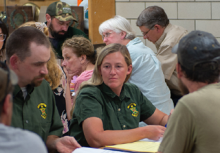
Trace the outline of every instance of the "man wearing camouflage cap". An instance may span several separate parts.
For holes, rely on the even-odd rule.
[[[54,2],[48,6],[46,13],[46,25],[48,26],[49,30],[49,38],[52,45],[55,51],[58,58],[62,59],[62,52],[61,47],[63,43],[66,39],[70,38],[74,35],[81,35],[85,37],[86,38],[88,38],[86,34],[80,30],[69,26],[71,22],[71,21],[76,22],[78,21],[72,16],[71,7],[67,4],[65,2],[57,1],[59,2]]]
[[[176,67],[179,79],[182,83],[181,87],[184,94],[189,93],[180,99],[175,109],[168,122],[167,128],[165,132],[163,140],[159,148],[159,152],[168,153],[204,153],[219,152],[220,148],[219,141],[220,143],[220,135],[219,130],[220,124],[219,120],[220,112],[219,110],[220,106],[220,85],[219,81],[220,67],[220,45],[214,36],[209,33],[201,31],[193,31],[181,39],[179,43],[172,50],[172,52],[177,54],[178,59],[178,63]]]
[[[11,121],[13,104],[13,100],[12,96],[13,88],[18,82],[18,78],[16,74],[11,70],[7,67],[5,63],[0,62],[0,115],[0,152],[2,153],[23,152],[42,153],[46,153],[47,151],[45,146],[43,142],[40,137],[33,133],[28,131],[22,130],[18,128],[8,127],[11,125]]]

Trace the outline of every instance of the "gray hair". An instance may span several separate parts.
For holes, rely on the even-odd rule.
[[[163,27],[165,27],[169,24],[169,20],[165,12],[162,7],[156,6],[150,6],[148,7],[142,11],[137,20],[136,24],[138,27],[145,26],[150,29],[154,27],[154,25],[158,24],[159,25]]]
[[[135,34],[132,29],[130,24],[128,20],[121,16],[117,15],[113,18],[111,18],[103,22],[99,27],[99,31],[100,35],[101,35],[108,30],[111,30],[117,33],[119,33],[123,31],[127,33],[126,34],[125,39],[129,39],[131,40],[135,38],[136,37]]]

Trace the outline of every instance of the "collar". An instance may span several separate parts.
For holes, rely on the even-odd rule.
[[[22,92],[20,86],[19,85],[15,85],[13,93],[14,98],[19,92]],[[34,86],[30,85],[28,85],[26,86],[27,94],[31,94],[33,92],[34,88]]]
[[[105,83],[103,83],[100,85],[101,87],[102,92],[109,96],[109,97],[113,98],[118,97]],[[119,98],[120,100],[124,100],[125,98],[129,98],[130,100],[130,95],[127,91],[126,93],[126,89],[127,85],[125,84],[124,84],[121,91]]]
[[[139,40],[141,39],[137,37],[133,39],[129,41],[129,43],[125,46],[129,47],[128,46],[137,44],[143,41]]]
[[[165,29],[163,33],[160,38],[159,38],[155,44],[155,45],[157,49],[158,50],[161,44],[165,38],[168,32],[172,26],[170,23],[169,23]]]

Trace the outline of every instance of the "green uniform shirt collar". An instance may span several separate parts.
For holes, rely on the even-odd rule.
[[[26,86],[27,94],[31,94],[33,92],[34,88],[32,85],[28,85]],[[21,91],[21,87],[20,89],[19,85],[16,85],[14,89],[13,94],[15,96]]]
[[[106,94],[112,98],[119,97],[104,83],[102,84],[101,85],[101,90]],[[124,91],[125,85],[123,85],[119,98],[121,99],[119,100],[122,100],[126,98],[130,98],[129,92],[128,94],[125,90]]]

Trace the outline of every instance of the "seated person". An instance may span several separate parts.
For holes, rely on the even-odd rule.
[[[1,91],[0,98],[0,153],[21,153],[25,152],[38,153],[47,153],[46,147],[45,146],[41,138],[35,134],[29,131],[24,130],[17,128],[10,127],[11,123],[12,112],[13,104],[13,100],[12,96],[14,85],[18,84],[18,78],[14,72],[8,68],[6,64],[2,62],[0,62],[0,93]]]
[[[220,86],[219,80],[220,68],[220,44],[212,34],[201,31],[192,31],[181,39],[178,45],[174,46],[172,52],[177,54],[178,59],[178,63],[176,67],[178,76],[181,82],[182,93],[187,94],[180,99],[174,111],[169,120],[166,132],[165,132],[163,140],[159,148],[159,152],[168,153],[218,153],[220,149],[219,141],[220,143],[220,135],[219,130],[220,124],[219,120],[220,96],[219,92]]]
[[[135,141],[146,138],[157,140],[164,135],[163,134],[166,128],[164,127],[168,119],[168,115],[158,110],[140,91],[137,86],[129,83],[126,83],[130,76],[132,71],[132,62],[126,46],[119,44],[110,44],[102,49],[97,59],[94,71],[91,79],[82,84],[76,96],[75,104],[73,114],[73,118],[70,125],[70,135],[75,137],[78,142],[83,146],[100,147],[107,145],[126,143]],[[141,120],[150,125],[142,127],[138,127]]]
[[[0,61],[5,61],[6,60],[6,56],[5,53],[6,55],[5,50],[6,52],[5,48],[6,42],[8,35],[8,30],[6,26],[3,21],[2,22],[0,18]]]
[[[63,78],[63,73],[61,68],[58,63],[56,59],[56,56],[51,46],[50,48],[50,59],[47,63],[48,74],[46,74],[44,78],[48,82],[50,86],[53,91],[56,103],[57,108],[63,125],[63,134],[67,133],[68,131],[68,127],[70,118],[71,118],[69,114],[72,106],[70,102],[70,104],[66,103],[64,95],[64,90],[60,83],[65,80],[64,76]],[[30,21],[31,22],[26,22],[19,27],[23,27],[30,26],[36,28],[43,32],[46,36],[49,36],[49,30],[45,23]],[[61,80],[61,78],[64,79],[64,80]]]
[[[132,66],[133,70],[131,76],[128,81],[128,82],[136,85],[147,99],[157,108],[161,111],[167,114],[174,108],[173,103],[170,97],[170,91],[165,81],[160,62],[159,61],[154,53],[151,49],[144,45],[142,41],[137,37],[135,35],[128,20],[123,17],[117,15],[113,18],[107,20],[102,23],[99,27],[99,32],[103,38],[103,42],[107,45],[113,43],[119,43],[127,47],[131,57],[132,61]],[[147,125],[142,123],[141,123],[140,126]]]
[[[81,36],[77,37],[78,36],[75,36],[70,39],[68,39],[63,43],[62,48],[62,54],[64,59],[62,63],[62,66],[66,69],[68,76],[67,74],[68,86],[71,82],[71,78],[72,80],[73,76],[78,76],[75,83],[74,91],[76,92],[83,81],[86,81],[91,78],[94,69],[94,65],[96,60],[96,53],[94,49],[93,44],[87,39]]]

